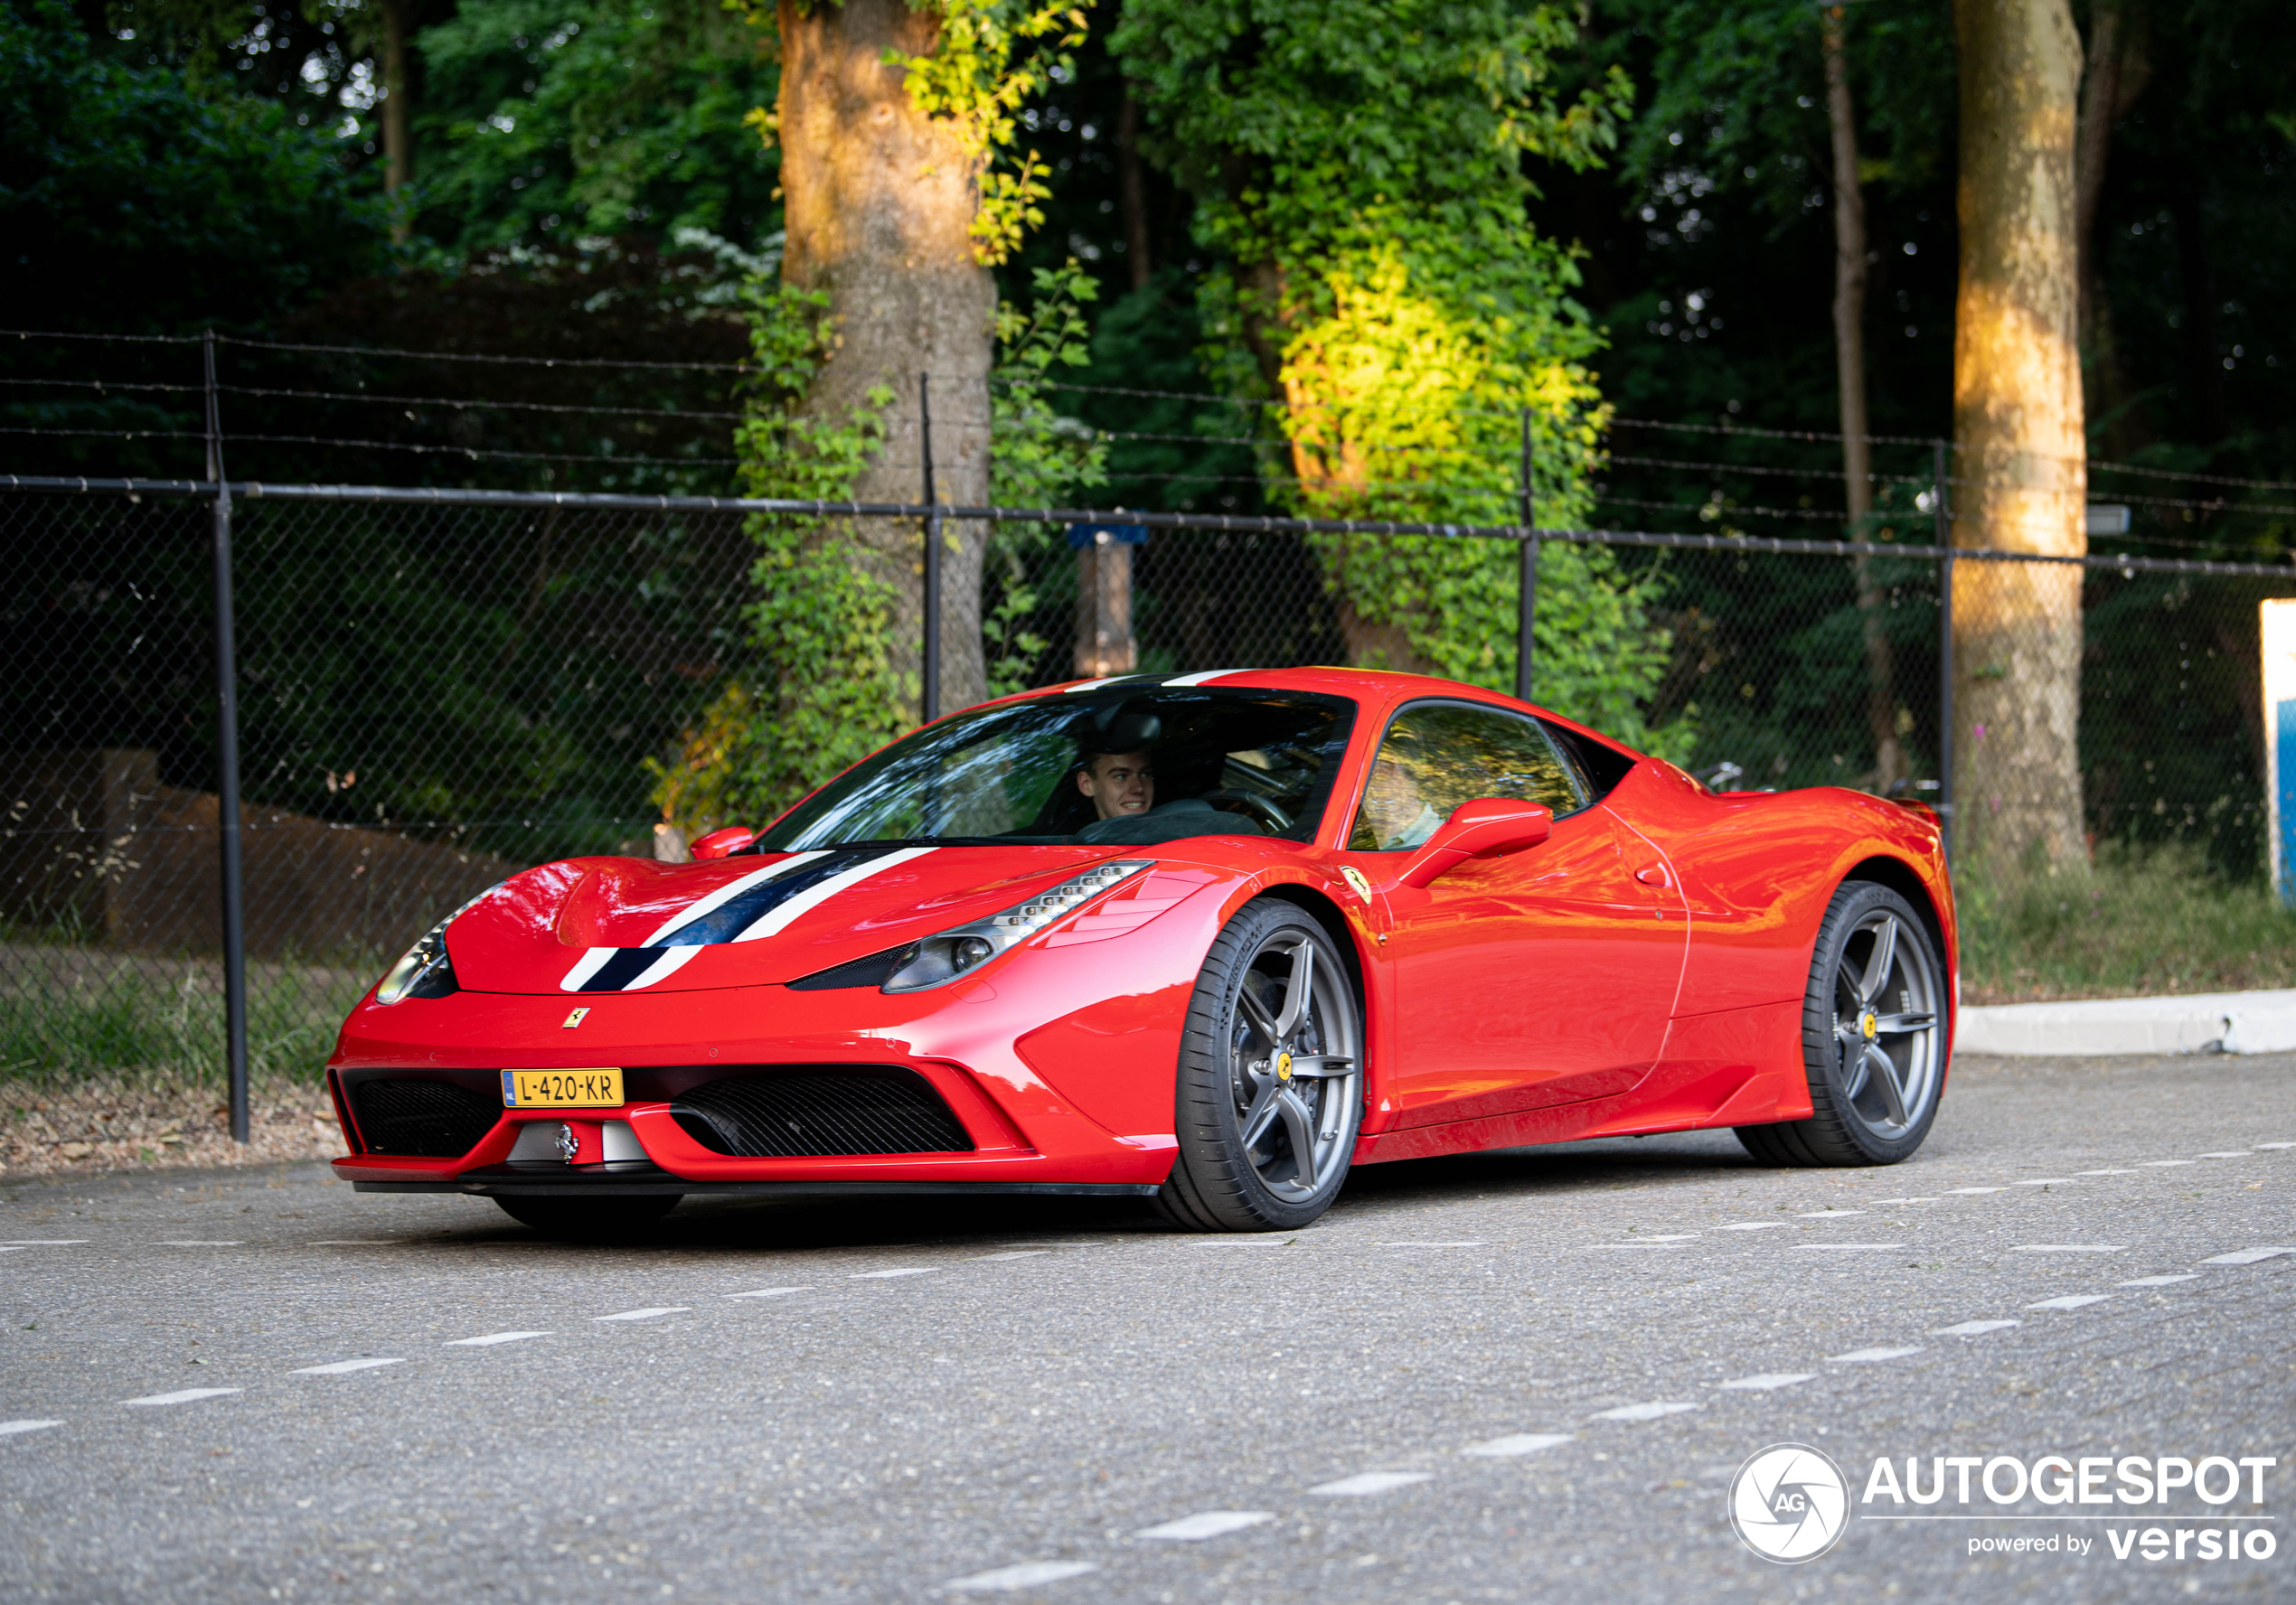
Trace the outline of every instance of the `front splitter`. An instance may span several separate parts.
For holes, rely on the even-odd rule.
[[[385,1194],[451,1193],[485,1197],[622,1197],[652,1195],[881,1197],[920,1196],[1065,1196],[1152,1197],[1160,1190],[1156,1185],[1003,1181],[803,1180],[697,1180],[682,1178],[654,1166],[626,1163],[591,1167],[498,1165],[433,1180],[353,1180],[354,1192]]]

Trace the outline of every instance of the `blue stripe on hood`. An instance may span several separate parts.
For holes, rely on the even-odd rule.
[[[833,851],[791,872],[763,882],[639,951],[731,943],[745,929],[794,896],[864,862],[889,855],[894,849],[872,848]]]

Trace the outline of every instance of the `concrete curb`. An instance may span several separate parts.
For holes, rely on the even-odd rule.
[[[2296,990],[2267,990],[2160,998],[2134,998],[1967,1008],[1961,1012],[1955,1040],[1956,1052],[2020,1056],[2083,1056],[2221,1053],[2252,1055],[2296,1051]]]

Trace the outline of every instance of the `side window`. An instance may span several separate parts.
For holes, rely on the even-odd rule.
[[[1536,720],[1501,709],[1462,703],[1427,703],[1407,708],[1392,721],[1380,745],[1348,844],[1352,850],[1398,850],[1418,847],[1463,802],[1489,797],[1514,798],[1547,805],[1559,817],[1586,805],[1580,784]]]

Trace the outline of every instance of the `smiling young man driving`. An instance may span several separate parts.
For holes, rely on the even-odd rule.
[[[1154,804],[1154,778],[1149,754],[1143,749],[1129,753],[1094,753],[1076,776],[1078,790],[1094,802],[1097,820],[1147,813]]]

